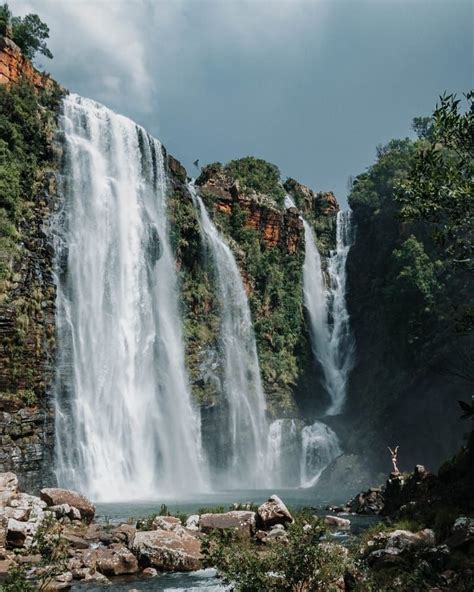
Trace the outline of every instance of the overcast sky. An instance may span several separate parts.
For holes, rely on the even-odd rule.
[[[376,144],[411,134],[410,123],[414,116],[429,114],[442,91],[464,92],[473,87],[473,0],[248,0],[9,0],[14,14],[38,13],[51,29],[50,47],[54,55],[52,62],[43,57],[37,61],[69,90],[97,100],[140,123],[163,142],[170,152],[183,162],[191,175],[197,173],[191,162],[226,161],[250,154],[278,164],[284,177],[291,176],[317,190],[333,190],[344,203],[348,176],[362,172],[374,159]]]

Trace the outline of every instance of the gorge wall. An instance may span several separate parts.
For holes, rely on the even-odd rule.
[[[1,210],[0,330],[1,344],[0,369],[0,471],[14,471],[18,473],[25,488],[34,489],[41,479],[52,470],[54,442],[54,422],[51,398],[51,387],[54,374],[55,327],[54,318],[55,285],[53,275],[53,248],[50,224],[56,201],[56,169],[57,155],[54,147],[55,123],[61,89],[49,78],[36,71],[14,43],[2,36],[0,40],[0,93],[1,147],[2,155],[0,192]]]

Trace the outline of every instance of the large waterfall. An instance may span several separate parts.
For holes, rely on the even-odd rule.
[[[198,207],[201,232],[208,249],[214,268],[221,310],[220,345],[222,353],[223,392],[225,415],[224,420],[219,427],[227,436],[228,447],[224,467],[216,467],[218,483],[230,488],[238,487],[261,488],[265,486],[268,473],[266,469],[267,426],[265,396],[263,391],[251,316],[247,297],[240,272],[231,249],[221,236],[210,219],[202,200],[191,183],[189,188]]]
[[[64,140],[63,172],[65,205],[58,218],[57,261],[57,302],[58,366],[56,392],[57,474],[60,485],[76,488],[98,500],[147,498],[187,493],[205,488],[205,469],[201,456],[199,415],[192,405],[185,366],[178,301],[176,268],[169,242],[166,206],[166,182],[161,144],[133,122],[90,100],[71,95],[64,99],[61,123]]]

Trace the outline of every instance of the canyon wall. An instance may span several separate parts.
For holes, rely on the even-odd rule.
[[[52,471],[54,440],[54,422],[51,393],[54,370],[54,349],[55,345],[53,255],[51,222],[56,200],[56,168],[57,156],[54,152],[55,123],[61,90],[52,80],[35,70],[13,42],[3,36],[0,40],[0,86],[3,158],[1,193],[1,223],[2,227],[0,289],[0,471],[13,471],[19,475],[24,488],[31,490]]]

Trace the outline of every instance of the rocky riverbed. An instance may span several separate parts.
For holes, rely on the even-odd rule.
[[[0,575],[5,591],[39,589],[46,591],[113,585],[114,589],[169,589],[192,590],[196,589],[225,590],[225,582],[216,577],[216,571],[208,568],[223,566],[209,562],[217,556],[208,551],[223,533],[230,534],[226,544],[235,545],[235,552],[240,553],[243,547],[258,557],[266,557],[287,547],[292,552],[295,544],[304,546],[304,535],[317,527],[321,534],[317,542],[328,556],[340,562],[330,589],[339,590],[468,590],[473,581],[474,519],[464,515],[454,516],[445,529],[427,527],[412,518],[421,511],[422,498],[429,490],[435,500],[439,487],[438,478],[418,466],[412,474],[392,474],[385,486],[362,492],[344,506],[328,507],[325,514],[311,509],[291,511],[276,494],[260,505],[238,504],[226,511],[221,508],[188,515],[170,515],[166,507],[146,518],[118,523],[111,523],[97,519],[95,505],[79,492],[56,488],[43,488],[38,497],[20,491],[16,474],[0,473]],[[355,533],[354,525],[361,516],[373,516],[373,526]],[[405,588],[405,573],[417,574],[412,588]],[[399,577],[400,587],[384,588],[386,579]],[[428,587],[416,587],[425,580]]]

